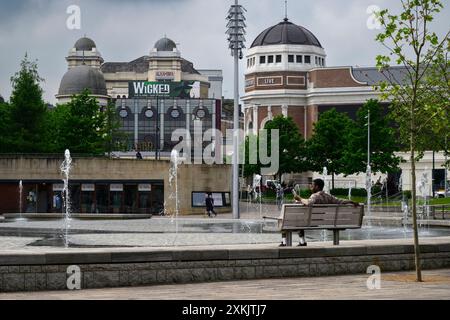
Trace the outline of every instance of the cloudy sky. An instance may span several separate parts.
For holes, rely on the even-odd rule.
[[[109,62],[130,61],[149,53],[156,41],[165,35],[177,42],[183,57],[193,62],[196,69],[222,69],[224,74],[224,97],[232,97],[233,61],[227,49],[225,30],[225,17],[232,0],[45,0],[0,0],[0,93],[8,100],[11,92],[10,77],[18,70],[20,61],[27,51],[31,58],[38,61],[39,73],[45,80],[43,86],[45,100],[54,103],[60,80],[67,69],[65,57],[77,39],[85,34],[94,39],[105,60]],[[314,33],[326,50],[328,66],[374,66],[374,58],[382,48],[373,40],[378,30],[370,30],[367,26],[368,17],[367,8],[372,5],[395,10],[399,8],[399,0],[288,0],[288,16],[291,21],[305,27]],[[284,0],[239,0],[247,10],[247,47],[265,29],[281,21],[284,17]],[[448,0],[443,0],[446,7],[432,26],[440,36],[449,28],[450,14],[450,4]],[[70,30],[65,26],[69,16],[66,11],[71,4],[81,8],[81,30]],[[243,78],[244,60],[241,64],[241,85]]]

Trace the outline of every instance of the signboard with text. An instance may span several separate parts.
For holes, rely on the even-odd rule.
[[[146,98],[153,97],[165,97],[182,98],[186,99],[191,98],[199,98],[199,90],[196,90],[199,85],[197,81],[182,81],[178,82],[168,81],[155,82],[143,81],[129,81],[129,97],[132,98],[142,97]]]

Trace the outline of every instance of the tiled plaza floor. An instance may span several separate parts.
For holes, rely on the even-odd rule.
[[[293,278],[222,282],[191,284],[162,285],[146,287],[95,289],[72,291],[13,293],[0,293],[0,300],[66,300],[105,299],[109,300],[118,299],[122,300],[135,299],[152,300],[156,299],[169,300],[301,300],[329,300],[342,299],[347,300],[358,299],[363,300],[367,299],[400,300],[416,299],[431,300],[450,300],[450,269],[423,271],[425,281],[421,283],[414,282],[415,272],[381,273],[381,289],[368,289],[367,284],[368,275],[352,275],[308,278]]]

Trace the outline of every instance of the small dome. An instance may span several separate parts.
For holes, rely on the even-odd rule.
[[[78,66],[71,69],[66,72],[61,81],[58,95],[70,95],[79,94],[86,89],[88,89],[92,95],[107,95],[106,83],[103,75],[100,71],[94,68],[84,65]]]
[[[283,44],[300,45],[307,45],[316,46],[322,48],[322,47],[319,41],[314,35],[314,34],[305,28],[294,24],[288,21],[288,19],[284,19],[282,22],[263,31],[254,41],[250,47],[273,45]]]
[[[172,52],[176,47],[176,46],[175,42],[170,39],[169,39],[166,37],[164,37],[156,42],[154,48],[158,51],[168,51]]]
[[[96,48],[96,44],[95,43],[92,39],[86,37],[82,37],[84,38],[81,38],[76,42],[74,47],[75,47],[77,51],[92,51],[93,48]]]

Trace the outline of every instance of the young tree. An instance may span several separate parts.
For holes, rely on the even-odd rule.
[[[348,144],[344,151],[344,155],[343,160],[345,164],[345,168],[344,173],[351,174],[365,172],[367,166],[368,138],[368,114],[370,109],[370,164],[373,172],[390,172],[397,171],[400,160],[400,157],[395,156],[394,152],[400,150],[395,135],[395,130],[390,126],[388,118],[384,116],[384,109],[377,100],[369,100],[358,110],[355,125],[350,128]]]
[[[10,137],[13,137],[14,143],[12,152],[21,152],[25,153],[42,152],[44,147],[45,142],[42,138],[42,134],[47,108],[42,98],[42,90],[39,84],[44,80],[38,75],[37,63],[29,60],[27,53],[21,63],[21,70],[11,77],[12,87],[13,88],[10,100],[10,114],[11,128]]]
[[[271,141],[271,130],[275,129],[279,130],[279,168],[276,174],[281,182],[281,176],[286,173],[294,172],[299,173],[307,171],[305,140],[299,132],[299,129],[291,117],[277,116],[267,122],[264,129],[267,130],[267,145],[270,151],[271,147],[270,143]]]
[[[315,124],[312,138],[307,142],[308,155],[309,161],[311,165],[311,169],[320,173],[325,166],[332,175],[332,187],[334,190],[334,175],[336,174],[345,173],[346,164],[344,160],[344,156],[353,122],[346,114],[337,112],[335,108],[323,113]]]
[[[435,95],[436,86],[440,81],[430,83],[429,75],[432,70],[440,51],[448,51],[449,32],[440,43],[436,34],[430,30],[430,23],[434,20],[434,16],[444,7],[440,0],[401,0],[402,12],[398,15],[391,14],[388,10],[381,11],[378,16],[384,31],[377,35],[377,40],[387,48],[389,55],[377,55],[377,66],[386,77],[386,81],[380,84],[379,88],[383,94],[384,99],[391,101],[391,112],[398,125],[400,141],[409,146],[411,169],[412,213],[414,233],[415,258],[417,281],[422,281],[417,223],[416,192],[416,174],[415,170],[418,153],[428,149],[430,139],[423,137],[426,132],[432,132],[435,139],[441,139],[448,130],[449,119],[446,113],[449,101]],[[404,66],[406,75],[405,79],[402,84],[394,81],[395,77],[390,77],[389,70],[391,59],[395,59],[395,64]],[[444,72],[448,72],[447,65]]]

